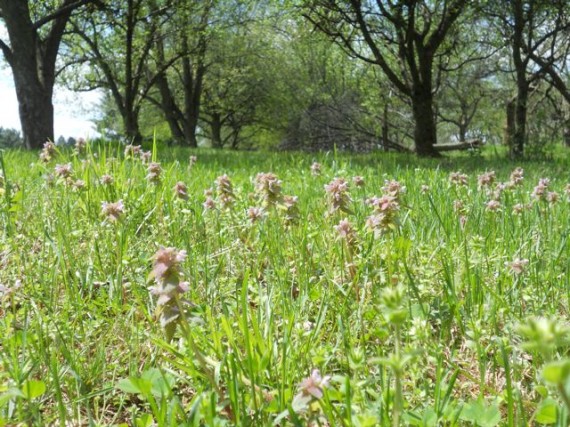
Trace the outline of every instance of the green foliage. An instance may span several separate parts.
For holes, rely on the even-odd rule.
[[[56,147],[50,163],[41,163],[34,152],[7,151],[3,154],[0,207],[0,337],[0,424],[183,425],[306,425],[310,423],[352,426],[393,425],[529,425],[534,423],[566,425],[568,418],[568,327],[563,321],[567,307],[569,264],[566,157],[552,163],[526,162],[523,183],[497,187],[498,182],[512,182],[511,171],[518,165],[484,154],[479,158],[459,157],[438,162],[393,155],[294,154],[153,148],[150,156],[161,165],[161,173],[119,144],[102,143],[81,148]],[[398,195],[397,219],[381,233],[373,233],[370,217],[382,213],[382,203],[368,198]],[[349,187],[341,191],[350,210],[332,210],[335,177],[345,177]],[[557,203],[536,198],[535,182],[547,176],[547,190],[560,194]],[[164,306],[176,316],[176,327],[169,331],[161,323]],[[288,221],[287,195],[298,196],[296,221]],[[484,171],[496,171],[493,185]],[[176,254],[176,263],[170,264],[168,254]],[[467,173],[450,175],[459,168]]]
[[[23,140],[18,130],[0,127],[0,148],[14,148],[23,147]]]

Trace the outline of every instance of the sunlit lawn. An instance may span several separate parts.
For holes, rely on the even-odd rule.
[[[134,425],[138,426],[297,425],[367,426],[384,425],[529,425],[534,422],[567,426],[569,363],[570,243],[570,161],[566,152],[551,161],[510,162],[488,150],[484,156],[461,155],[434,161],[399,155],[306,154],[155,149],[146,156],[113,144],[76,153],[71,150],[46,152],[42,163],[36,153],[4,152],[0,210],[0,425]]]

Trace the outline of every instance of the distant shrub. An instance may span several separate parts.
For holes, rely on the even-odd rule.
[[[19,131],[15,129],[10,128],[6,128],[0,127],[0,148],[10,148],[23,147],[23,140]]]

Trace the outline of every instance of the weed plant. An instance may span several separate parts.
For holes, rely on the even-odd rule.
[[[569,419],[570,199],[569,160],[515,164],[485,157],[424,160],[389,154],[362,156],[253,153],[127,148],[111,144],[61,151],[47,145],[42,154],[14,151],[2,153],[0,192],[0,425],[264,426],[495,425],[521,426],[535,423],[567,426]]]

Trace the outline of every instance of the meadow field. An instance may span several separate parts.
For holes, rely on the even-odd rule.
[[[130,147],[110,145],[62,150],[47,145],[41,154],[6,150],[0,161],[0,426],[391,426],[483,426],[568,425],[570,410],[570,157],[514,163],[497,156],[460,156],[434,160],[384,153],[370,155],[243,152]]]

